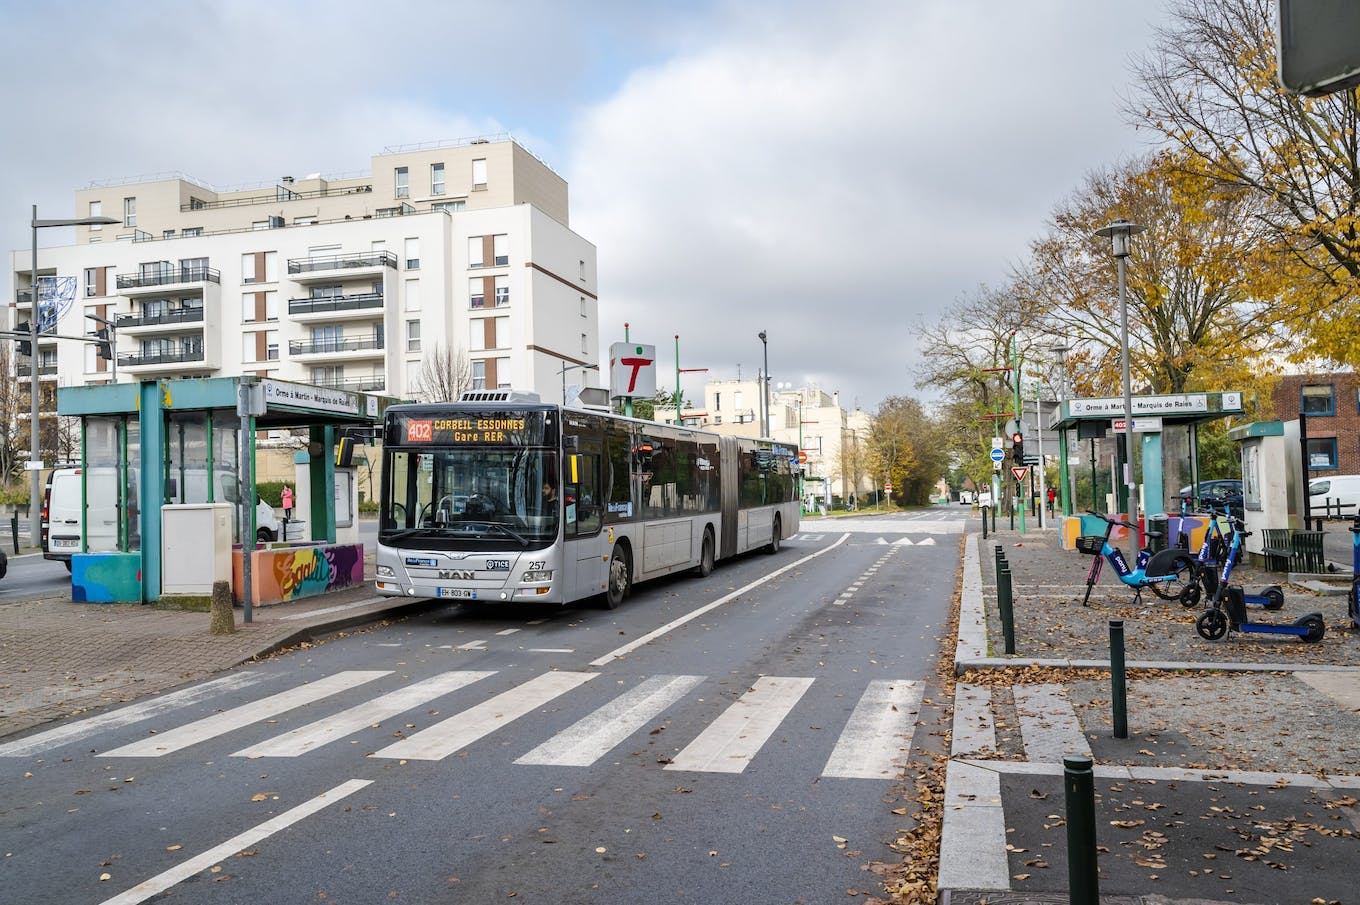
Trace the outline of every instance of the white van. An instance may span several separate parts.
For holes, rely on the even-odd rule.
[[[1358,513],[1360,505],[1360,475],[1340,475],[1314,478],[1309,481],[1309,506],[1314,515],[1324,514],[1329,503],[1333,514],[1340,502],[1340,516],[1350,518]]]

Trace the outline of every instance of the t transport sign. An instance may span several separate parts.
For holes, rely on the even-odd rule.
[[[611,344],[609,352],[611,396],[629,398],[650,398],[656,395],[655,346],[649,345],[622,342]]]

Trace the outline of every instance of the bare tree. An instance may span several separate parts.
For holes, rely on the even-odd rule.
[[[20,438],[27,438],[27,432],[20,430],[21,414],[27,412],[27,397],[21,380],[14,374],[12,365],[14,357],[11,342],[0,340],[0,414],[0,459],[0,483],[8,484],[19,472],[19,463],[28,457],[22,451]]]
[[[457,400],[464,391],[472,388],[472,370],[470,362],[461,348],[439,344],[428,353],[422,363],[414,389],[415,395],[423,402],[441,402]]]

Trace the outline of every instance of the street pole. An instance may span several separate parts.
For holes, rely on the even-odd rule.
[[[1016,335],[1013,331],[1011,338],[1012,342],[1012,372],[1014,387],[1014,413],[1017,430],[1021,430],[1022,414],[1020,388],[1020,362]],[[1015,507],[1019,510],[1019,530],[1022,535],[1026,533],[1024,505],[1018,499],[1021,494],[1022,484],[1017,480]]]
[[[624,413],[626,417],[633,417],[633,405],[632,396],[625,397],[624,408]],[[625,343],[630,342],[629,333],[629,323],[625,321]],[[612,384],[612,375],[611,382]]]
[[[1045,508],[1047,503],[1046,496],[1046,481],[1043,446],[1042,425],[1040,407],[1040,383],[1036,381],[1036,395],[1035,399],[1036,407],[1036,433],[1039,461],[1038,466],[1039,490],[1038,523],[1041,530],[1046,527]]]
[[[1132,464],[1133,446],[1132,430],[1133,414],[1131,403],[1131,382],[1126,281],[1126,260],[1129,254],[1129,241],[1131,236],[1143,231],[1145,227],[1121,218],[1096,231],[1095,235],[1110,238],[1112,245],[1112,252],[1117,262],[1119,298],[1121,323],[1121,364],[1124,413],[1124,431],[1125,449],[1123,465],[1124,510],[1130,522],[1137,524],[1137,506]]]
[[[38,227],[37,204],[32,205],[31,253],[31,280],[30,345],[31,361],[30,386],[30,460],[27,467],[30,471],[30,501],[29,505],[30,541],[35,548],[42,547],[40,508],[41,486],[41,475],[39,395],[39,350],[38,346],[40,297],[38,278],[37,249],[37,233]]]
[[[768,395],[769,374],[768,361],[768,347],[766,330],[762,330],[758,335],[762,342],[763,350],[764,371],[759,388],[762,408],[762,421],[757,436],[762,438],[771,432],[769,424],[770,414],[770,405]],[[801,418],[801,404],[800,406],[800,420]]]

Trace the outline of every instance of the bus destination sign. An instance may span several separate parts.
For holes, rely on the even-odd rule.
[[[458,418],[410,419],[406,422],[406,442],[419,443],[437,443],[442,445],[479,444],[502,444],[508,442],[513,434],[523,434],[527,425],[526,418],[469,417]]]

